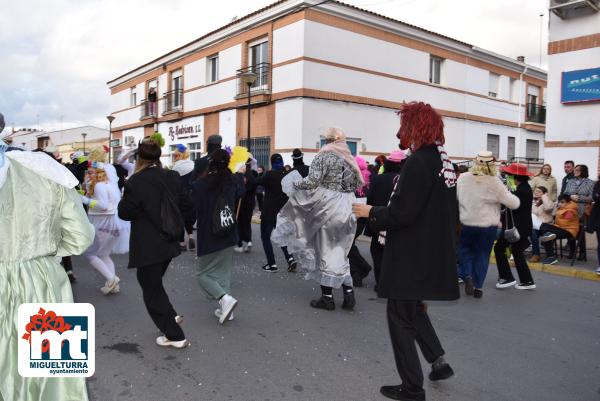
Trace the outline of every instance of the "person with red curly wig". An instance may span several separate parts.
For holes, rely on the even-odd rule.
[[[428,316],[424,300],[454,300],[459,298],[459,293],[456,268],[455,225],[457,219],[456,174],[443,146],[445,142],[442,117],[427,103],[413,102],[404,106],[400,112],[401,125],[397,135],[401,149],[409,149],[412,154],[406,161],[387,206],[353,205],[356,217],[368,217],[370,228],[374,231],[386,231],[383,259],[377,291],[379,296],[388,299],[387,310],[388,323],[397,369],[402,381],[400,385],[381,387],[380,392],[388,398],[407,401],[424,400],[423,375],[415,343],[417,342],[425,358],[433,367],[428,378],[433,381],[447,379],[453,375],[453,370],[444,359],[444,351]]]

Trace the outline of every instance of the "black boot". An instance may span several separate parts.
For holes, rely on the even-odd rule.
[[[343,296],[344,300],[343,301],[342,308],[348,310],[352,310],[356,304],[356,302],[354,294],[352,287],[343,286]]]
[[[311,307],[320,309],[329,310],[334,310],[335,308],[335,304],[333,298],[328,296],[323,295],[319,299],[310,301],[310,305]]]

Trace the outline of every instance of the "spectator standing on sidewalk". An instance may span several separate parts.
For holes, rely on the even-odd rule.
[[[457,183],[457,192],[461,228],[458,257],[459,261],[459,277],[465,282],[465,293],[480,299],[483,295],[483,285],[487,274],[491,250],[496,239],[501,207],[503,205],[511,209],[519,208],[519,198],[511,193],[498,177],[494,158],[491,151],[480,151],[475,159],[474,165],[469,172],[461,174]]]
[[[592,197],[594,185],[594,181],[589,178],[588,166],[581,164],[580,165],[576,165],[573,171],[574,175],[572,179],[568,181],[564,194],[569,195],[572,201],[576,202],[578,206],[578,212],[580,220],[580,224],[584,226],[591,210]],[[583,236],[579,242],[579,253],[578,260],[585,260],[586,246],[585,236]],[[576,255],[569,255],[570,259]],[[573,243],[574,239],[570,241]]]
[[[137,279],[141,287],[144,303],[151,318],[163,335],[157,337],[156,342],[159,346],[171,346],[177,348],[184,348],[189,344],[180,325],[182,318],[175,310],[171,303],[163,285],[163,278],[172,259],[181,253],[179,241],[184,229],[182,216],[180,210],[185,210],[192,206],[186,203],[189,199],[177,172],[164,170],[160,161],[161,147],[160,138],[154,136],[143,139],[139,146],[135,172],[126,183],[123,197],[118,207],[119,217],[131,222],[130,250],[128,267],[136,269]],[[173,221],[162,221],[163,204],[170,200],[178,206],[173,211]],[[178,231],[178,235],[168,234],[165,230],[166,226],[175,226],[174,231]]]
[[[518,290],[532,290],[536,288],[524,254],[525,249],[530,245],[529,238],[532,231],[532,211],[533,193],[528,183],[529,178],[534,174],[529,172],[526,165],[518,163],[513,163],[500,169],[506,176],[507,184],[513,193],[519,198],[520,204],[518,208],[511,212],[505,209],[501,220],[503,230],[511,229],[516,226],[519,236],[518,241],[510,242],[502,235],[497,241],[494,250],[499,274],[499,278],[495,288],[502,289],[516,285]],[[505,251],[510,247],[520,281],[519,285],[514,278]]]
[[[563,166],[565,174],[565,178],[564,176],[561,183],[561,188],[560,195],[562,195],[565,191],[567,187],[569,181],[574,178],[574,163],[572,160],[568,160],[564,162],[564,166]]]
[[[548,195],[553,202],[556,202],[557,196],[557,185],[556,178],[550,174],[552,174],[552,168],[550,164],[544,164],[538,174],[534,178],[530,180],[530,185],[533,191],[540,186],[544,186],[547,190]]]
[[[597,254],[599,266],[600,264],[600,176],[594,187],[592,195],[593,207],[590,216],[586,225],[586,231],[590,233],[596,232],[597,244]],[[596,274],[600,275],[600,266],[596,270]]]

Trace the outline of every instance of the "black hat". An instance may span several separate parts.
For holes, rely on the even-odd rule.
[[[292,159],[297,160],[297,159],[301,159],[303,158],[303,154],[301,150],[297,148],[295,148],[292,153]]]
[[[212,135],[208,137],[207,142],[208,145],[219,145],[219,147],[222,143],[222,137],[219,135]]]
[[[283,164],[283,157],[278,153],[273,153],[270,158],[271,164],[274,164],[278,162],[282,164]]]

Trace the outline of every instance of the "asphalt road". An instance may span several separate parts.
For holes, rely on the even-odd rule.
[[[307,303],[320,294],[317,285],[283,269],[275,274],[263,273],[260,268],[264,261],[257,225],[254,229],[255,246],[251,254],[236,255],[232,286],[233,295],[240,301],[233,321],[220,326],[213,314],[216,304],[205,302],[194,276],[196,258],[189,252],[175,259],[166,276],[166,288],[178,313],[184,315],[183,327],[192,346],[183,350],[159,348],[153,341],[159,334],[146,312],[134,271],[126,269],[126,257],[116,257],[118,273],[121,278],[121,293],[106,297],[98,291],[104,280],[80,257],[73,259],[78,281],[73,287],[77,302],[89,302],[95,305],[97,326],[96,373],[88,382],[90,397],[94,401],[303,400],[384,400],[379,394],[380,385],[399,383],[387,330],[384,301],[374,296],[372,276],[357,291],[357,306],[354,312],[341,310],[341,292],[335,292],[338,309],[332,312],[311,309]],[[425,383],[428,400],[471,400],[600,401],[600,283],[533,272],[539,288],[535,291],[497,290],[493,287],[497,276],[495,266],[491,266],[482,299],[465,298],[449,303],[430,302],[430,314],[456,375],[443,383]],[[367,244],[359,244],[362,254],[368,256]],[[282,254],[277,252],[279,267],[283,266]],[[430,367],[424,363],[424,374]]]

